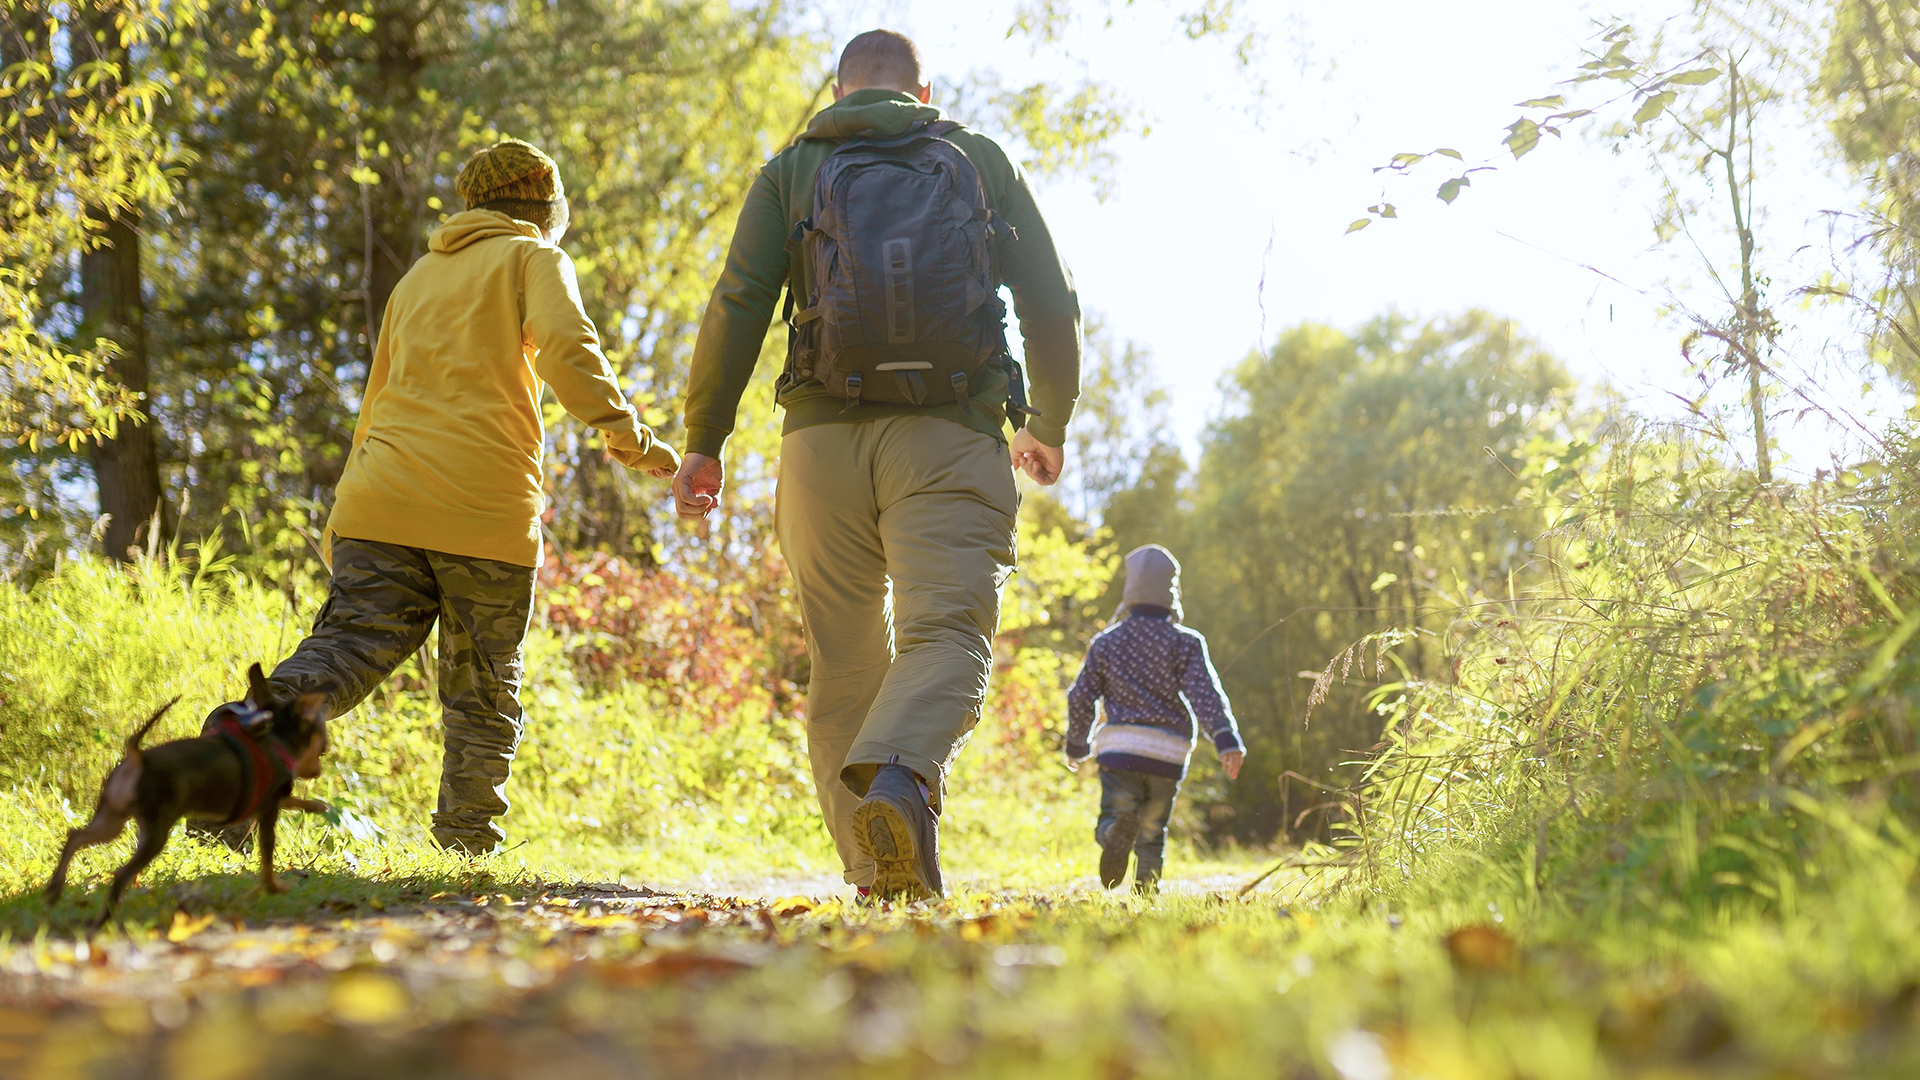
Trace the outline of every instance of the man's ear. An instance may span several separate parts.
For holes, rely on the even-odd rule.
[[[919,86],[915,93],[918,100],[923,104],[930,104],[931,90],[931,83],[926,83]]]
[[[847,92],[837,80],[832,87],[832,94],[833,100],[837,102],[843,98]]]

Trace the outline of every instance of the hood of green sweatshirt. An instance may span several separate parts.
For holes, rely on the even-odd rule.
[[[862,135],[892,136],[903,133],[913,124],[924,121],[936,121],[942,118],[942,111],[936,107],[922,103],[904,92],[881,89],[864,89],[851,92],[813,117],[801,139],[840,140]]]
[[[539,229],[529,223],[517,220],[497,211],[485,210],[468,210],[452,215],[430,235],[429,244],[431,251],[446,253],[455,252],[480,240],[498,236],[521,236],[540,239]]]

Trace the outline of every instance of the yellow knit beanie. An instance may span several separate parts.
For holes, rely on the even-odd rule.
[[[566,220],[568,214],[563,186],[556,163],[536,147],[519,139],[509,138],[473,153],[455,180],[456,189],[468,209],[496,209],[544,228],[553,228]]]

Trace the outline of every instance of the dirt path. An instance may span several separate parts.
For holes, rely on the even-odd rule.
[[[45,1080],[61,1077],[143,1075],[220,1080],[250,1077],[508,1077],[629,1075],[641,1048],[651,1060],[680,1042],[673,1025],[596,1023],[611,1016],[660,1018],[680,1013],[650,998],[764,966],[801,936],[793,921],[812,912],[799,902],[778,906],[762,898],[662,893],[613,885],[574,885],[514,895],[427,898],[417,906],[310,923],[245,926],[208,914],[177,913],[166,932],[101,935],[92,942],[45,938],[13,946],[0,957],[0,1075]],[[695,1040],[677,1050],[689,1069],[723,1075],[762,1057]]]
[[[47,935],[0,949],[0,1078],[148,1076],[225,1080],[354,1077],[416,1080],[667,1075],[780,1077],[829,1075],[898,1050],[905,1036],[881,991],[933,956],[934,972],[984,970],[998,980],[1018,978],[1025,967],[1059,965],[1057,948],[1018,944],[1018,926],[1057,899],[974,895],[956,903],[872,910],[825,898],[850,892],[833,878],[747,880],[725,894],[589,884],[509,888],[495,895],[430,895],[323,919],[246,926],[211,911],[178,911],[164,930],[106,933],[89,942]],[[1213,881],[1173,881],[1170,891],[1198,891]]]

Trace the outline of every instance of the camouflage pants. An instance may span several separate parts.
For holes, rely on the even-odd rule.
[[[334,537],[331,587],[311,633],[269,678],[279,692],[297,694],[325,689],[336,717],[360,703],[424,643],[437,620],[440,628],[438,683],[444,718],[445,753],[432,831],[440,846],[476,854],[492,850],[505,836],[491,820],[509,810],[504,790],[524,722],[518,698],[523,676],[522,646],[531,615],[535,570],[529,567],[423,549]]]

